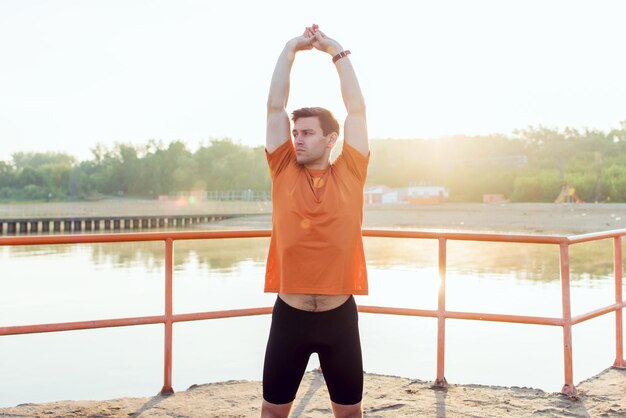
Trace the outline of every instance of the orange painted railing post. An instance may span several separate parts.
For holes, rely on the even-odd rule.
[[[565,378],[565,383],[561,392],[571,398],[576,398],[577,394],[575,386],[573,382],[573,366],[572,343],[572,323],[571,310],[570,287],[569,249],[569,245],[562,243],[560,246],[560,269],[562,297],[563,327],[564,372]]]
[[[173,240],[169,238],[165,240],[165,314],[164,331],[165,337],[164,360],[164,385],[161,391],[161,395],[166,395],[173,394],[172,383],[172,345],[173,323],[173,298],[172,294],[173,284]]]
[[[442,388],[447,387],[447,382],[444,375],[445,367],[445,329],[446,299],[445,295],[446,287],[446,238],[438,238],[438,270],[440,283],[438,297],[438,305],[437,316],[438,320],[437,349],[437,375],[434,386]]]
[[[622,240],[620,236],[614,238],[614,257],[615,291],[615,302],[621,306],[615,311],[616,323],[616,358],[613,367],[625,369],[626,365],[623,354],[623,331],[622,314],[623,310],[622,277]]]

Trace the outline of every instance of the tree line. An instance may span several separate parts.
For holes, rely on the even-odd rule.
[[[92,158],[80,162],[69,154],[50,152],[21,152],[13,154],[10,161],[0,161],[0,200],[41,200],[96,199],[103,196],[120,196],[153,198],[160,195],[181,191],[200,190],[232,190],[249,189],[255,191],[269,190],[270,184],[263,147],[249,147],[238,144],[229,139],[214,139],[207,145],[201,146],[193,153],[183,141],[174,141],[166,145],[153,140],[141,146],[119,143],[109,148],[100,144],[91,149]]]
[[[577,195],[587,202],[626,202],[626,120],[618,128],[607,132],[589,129],[579,130],[568,128],[561,130],[537,127],[514,131],[511,135],[456,136],[431,140],[403,140],[373,141],[371,148],[372,155],[368,180],[370,184],[384,184],[391,187],[400,187],[412,184],[436,185],[448,187],[451,201],[462,202],[481,202],[483,194],[501,194],[515,202],[553,202],[559,194],[563,184],[575,188]]]
[[[589,202],[600,201],[626,202],[626,120],[618,128],[607,132],[598,130],[555,129],[536,127],[516,131],[509,135],[456,136],[429,140],[372,140],[368,184],[402,188],[411,185],[437,185],[449,188],[451,201],[480,202],[484,194],[499,193],[515,202],[551,202],[557,197],[563,184],[573,187],[582,199]],[[224,138],[214,139],[192,152],[183,141],[173,141],[168,144],[152,140],[143,145],[117,144],[111,147],[97,145],[91,151],[91,158],[80,162],[67,153],[18,152],[9,161],[0,161],[0,201],[87,199],[113,195],[153,198],[159,195],[192,190],[238,190],[269,191],[270,181],[263,146],[251,147]]]

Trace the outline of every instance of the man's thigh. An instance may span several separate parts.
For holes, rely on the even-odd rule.
[[[305,338],[306,334],[298,324],[298,320],[290,316],[292,308],[287,305],[278,297],[272,316],[272,322],[266,350],[263,374],[263,394],[264,400],[272,404],[280,405],[291,403],[294,399],[306,368],[311,353],[309,345]]]
[[[363,372],[362,357],[358,324],[358,314],[353,299],[349,303],[353,306],[346,306],[333,320],[333,324],[328,325],[327,343],[319,351],[320,364],[329,392],[332,401],[337,404],[349,406],[358,404],[362,400],[363,384]]]

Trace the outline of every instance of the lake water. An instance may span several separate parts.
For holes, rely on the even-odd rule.
[[[164,274],[163,243],[103,244],[18,247],[0,247],[0,326],[163,314],[164,308]],[[0,406],[68,399],[103,399],[154,395],[161,389],[163,376],[163,325],[129,327],[0,337]],[[561,313],[558,248],[554,245],[448,242],[447,310],[560,317]],[[563,383],[562,331],[560,327],[453,320],[446,321],[446,377],[448,382],[537,387],[549,391],[559,391]],[[180,313],[272,305],[276,295],[263,293],[264,264],[269,240],[260,238],[211,241],[176,241],[174,249],[174,313]],[[184,390],[193,384],[242,379],[260,380],[270,316],[262,316],[202,321],[174,324],[173,369],[173,390]],[[365,238],[371,295],[357,298],[359,304],[436,309],[439,280],[437,274],[437,241],[427,240]],[[360,319],[365,371],[432,381],[436,375],[436,319],[361,313]],[[612,241],[576,245],[571,248],[572,315],[614,303]],[[612,365],[615,357],[614,314],[610,314],[573,327],[574,379],[577,383]],[[313,355],[308,369],[319,366]]]

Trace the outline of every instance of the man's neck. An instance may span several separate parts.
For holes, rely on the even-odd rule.
[[[322,162],[314,162],[306,164],[304,164],[304,167],[308,170],[324,170],[330,167],[330,161],[326,160]]]

